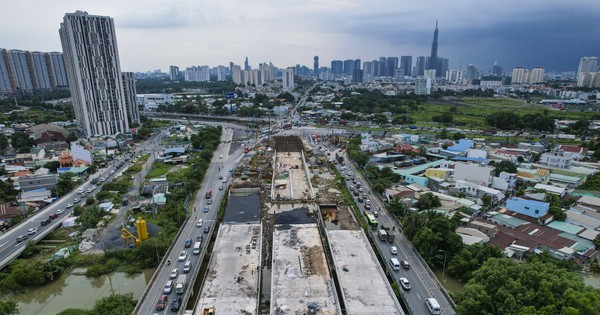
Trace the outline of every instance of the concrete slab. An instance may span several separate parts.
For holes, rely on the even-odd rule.
[[[258,269],[260,262],[260,224],[222,224],[219,230],[210,262],[208,272],[195,308],[195,314],[201,315],[204,307],[214,307],[219,314],[256,314],[258,302]],[[256,246],[253,246],[253,236],[256,240]],[[248,250],[246,245],[250,246]]]
[[[334,290],[334,284],[328,269],[316,224],[304,224],[302,225],[295,225],[285,229],[276,228],[273,235],[273,253],[271,299],[271,314],[308,314],[309,304],[315,304],[318,308],[317,314],[340,314]]]
[[[365,235],[362,230],[328,230],[327,234],[338,279],[341,286],[346,308],[349,314],[404,314],[402,309]]]
[[[302,156],[300,152],[277,152],[274,170],[275,172],[275,182],[276,186],[274,195],[277,199],[278,195],[280,199],[309,199],[311,195],[307,177],[306,176],[302,161]]]

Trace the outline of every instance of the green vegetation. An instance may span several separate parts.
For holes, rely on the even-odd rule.
[[[79,230],[83,231],[90,228],[96,228],[98,224],[104,216],[109,215],[102,208],[95,206],[86,207],[85,210],[77,216],[76,222],[79,224]]]
[[[19,191],[15,189],[13,183],[12,178],[11,180],[10,178],[5,181],[0,181],[0,203],[4,203],[12,201],[14,201],[16,197],[19,193]]]
[[[76,184],[76,182],[72,179],[74,178],[73,173],[69,172],[66,172],[62,173],[58,176],[56,185],[54,188],[53,194],[57,197],[60,197],[71,192],[74,188]]]
[[[14,301],[4,301],[0,300],[0,315],[9,315],[18,314],[19,310],[16,302]]]
[[[11,144],[14,149],[19,153],[27,153],[31,152],[31,148],[36,145],[35,140],[29,137],[29,135],[23,132],[18,131],[14,133],[11,137]]]
[[[490,161],[489,165],[494,167],[495,176],[499,176],[501,172],[516,173],[517,173],[517,168],[515,164],[509,161],[503,161],[505,160],[498,162],[494,161]]]
[[[441,202],[438,196],[437,196],[430,192],[421,195],[418,200],[418,206],[420,210],[426,210],[433,209],[433,208],[441,206]]]
[[[359,168],[363,168],[368,163],[368,159],[369,155],[360,149],[360,145],[361,141],[360,137],[354,137],[348,142],[346,150],[350,159],[354,161],[358,166]]]
[[[501,249],[495,246],[487,245],[475,244],[465,246],[450,260],[448,261],[447,270],[448,274],[462,282],[466,282],[471,279],[473,273],[480,268],[487,259],[492,257],[497,258],[504,257]]]
[[[12,98],[4,99],[0,100],[0,121],[5,122],[33,122],[37,124],[47,123],[57,121],[66,121],[74,119],[74,112],[71,104],[57,104],[55,105],[42,102],[45,100],[66,97],[70,96],[68,90],[54,93],[24,97],[19,98],[17,107]],[[27,106],[27,109],[22,108]]]
[[[544,201],[549,203],[549,211],[547,211],[553,215],[555,220],[561,221],[565,221],[565,220],[567,216],[566,212],[562,209],[562,205],[560,196],[550,193],[546,193]]]
[[[96,302],[92,310],[75,309],[71,308],[58,313],[58,315],[103,315],[126,314],[132,314],[137,301],[133,299],[133,293],[121,294],[114,293],[106,297],[102,298]]]
[[[583,185],[579,186],[579,189],[585,190],[600,191],[600,173],[592,176],[586,181]]]
[[[374,190],[381,194],[389,187],[401,180],[399,175],[393,172],[391,168],[385,167],[380,169],[374,165],[370,165],[366,167],[365,174],[369,180]]]
[[[527,263],[522,263],[506,258],[489,258],[481,268],[472,273],[472,277],[461,292],[455,295],[458,312],[465,315],[498,314],[596,314],[600,308],[600,291],[585,285],[579,276],[550,259],[541,259],[537,258]]]
[[[142,171],[142,166],[138,164],[135,164],[130,166],[123,172],[123,175],[129,177]]]
[[[151,169],[147,174],[146,178],[153,178],[160,177],[166,174],[172,167],[173,166],[162,162],[157,162],[155,161],[152,165]]]
[[[486,124],[495,128],[506,130],[534,130],[548,132],[553,132],[555,127],[554,118],[545,115],[527,114],[520,116],[514,112],[510,111],[504,111],[500,112],[492,113],[486,117]]]

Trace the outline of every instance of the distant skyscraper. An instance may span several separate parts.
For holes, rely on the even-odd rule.
[[[175,81],[179,80],[179,74],[180,76],[179,67],[173,65],[169,67],[169,73],[170,79],[171,81]]]
[[[432,44],[431,49],[430,61],[428,69],[437,69],[438,49],[438,23],[436,20],[436,26],[434,32],[433,40]]]
[[[335,60],[331,61],[331,66],[332,74],[336,75],[337,74],[342,74],[344,71],[344,62],[340,60]]]
[[[359,69],[360,71],[361,67],[361,59],[355,59],[354,62],[354,69]]]
[[[187,67],[184,73],[184,77],[185,81],[196,82],[205,82],[210,81],[210,71],[209,67],[206,65],[204,66],[197,66]]]
[[[416,78],[415,85],[415,94],[418,95],[430,95],[431,93],[431,82],[432,82],[431,78],[420,76]]]
[[[107,16],[90,15],[86,12],[79,11],[66,14],[59,30],[74,108],[76,118],[79,129],[88,137],[111,135],[129,132],[129,126],[124,91],[125,87],[120,67],[114,23],[113,19]]]
[[[419,76],[423,76],[425,71],[426,57],[422,56],[418,56],[416,62],[416,72],[418,73],[413,73],[413,75]]]
[[[361,83],[363,82],[363,78],[364,74],[363,70],[359,69],[354,69],[353,72],[352,79],[354,83]]]
[[[319,74],[319,58],[318,56],[314,56],[313,61],[313,71],[314,75],[318,76]]]
[[[492,74],[497,76],[501,76],[502,74],[502,67],[497,64],[497,61],[495,61],[492,70]]]
[[[294,74],[293,69],[288,68],[284,70],[283,75],[283,83],[282,85],[283,91],[293,91],[294,89]]]
[[[344,63],[344,67],[343,71],[346,75],[350,75],[350,77],[353,73],[354,67],[354,60],[345,60]]]
[[[545,70],[541,67],[537,67],[533,69],[525,69],[521,67],[513,68],[512,75],[512,84],[533,84],[540,83],[544,82],[544,76]]]
[[[251,68],[249,64],[248,57],[245,58],[244,66],[244,70],[247,71],[251,70]]]
[[[597,72],[598,70],[598,62],[599,58],[597,57],[581,57],[578,69],[578,74],[580,73],[584,73]]]
[[[68,82],[66,70],[64,61],[63,54],[59,52],[50,52],[46,54],[47,64],[49,68],[49,72],[53,88],[60,87],[68,87]]]
[[[412,74],[412,56],[401,56],[400,61],[400,68],[404,70],[400,73],[403,75],[407,76],[411,76]]]
[[[140,122],[139,110],[137,104],[137,96],[135,80],[135,76],[133,72],[122,72],[123,84],[124,98],[129,124],[133,124],[134,123],[139,124]]]
[[[479,75],[479,73],[475,66],[471,64],[470,63],[467,67],[465,77],[467,84],[472,84],[474,80],[478,79]]]
[[[392,77],[396,76],[395,75],[395,69],[397,69],[399,64],[399,62],[398,57],[387,57],[386,62],[386,67],[385,72],[386,70],[385,76]]]
[[[372,76],[372,62],[364,61],[362,67],[364,76]]]

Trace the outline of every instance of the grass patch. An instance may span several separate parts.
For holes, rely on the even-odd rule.
[[[141,156],[138,160],[139,162],[143,162],[147,161],[150,157],[150,154],[145,154]]]
[[[154,178],[162,176],[166,174],[172,167],[172,165],[170,165],[160,162],[155,162],[152,164],[152,168],[147,174],[146,178]]]

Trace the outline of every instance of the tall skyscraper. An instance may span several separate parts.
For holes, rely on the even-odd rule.
[[[598,62],[599,58],[597,57],[582,57],[579,64],[578,71],[578,76],[580,73],[584,73],[597,72],[598,70]]]
[[[465,77],[467,84],[472,84],[474,80],[478,79],[479,77],[479,73],[477,69],[474,65],[470,64],[468,64],[467,67]]]
[[[247,71],[251,70],[251,68],[249,64],[248,57],[245,58],[244,66],[244,70]]]
[[[135,80],[135,74],[132,72],[122,72],[124,99],[129,124],[139,124],[140,122],[139,110],[137,104],[137,96]]]
[[[502,66],[498,65],[498,63],[499,62],[495,61],[492,70],[492,74],[497,76],[501,76],[502,74]]]
[[[422,56],[418,56],[416,62],[416,73],[413,73],[413,75],[418,76],[423,76],[425,72],[426,61],[426,57]]]
[[[412,74],[412,56],[401,56],[400,61],[400,68],[404,70],[400,73],[403,75],[407,76],[411,76]]]
[[[355,69],[353,70],[352,79],[354,83],[361,83],[363,82],[363,78],[364,74],[363,70],[359,69]]]
[[[180,73],[179,68],[179,67],[172,65],[169,68],[169,72],[170,80],[173,81],[177,81],[179,78]]]
[[[415,94],[418,95],[429,95],[431,94],[431,90],[432,82],[431,78],[420,76],[416,78],[415,85]]]
[[[345,60],[344,63],[344,67],[343,71],[346,75],[350,75],[351,76],[355,67],[353,66],[355,65],[354,60]]]
[[[365,61],[364,63],[363,61],[363,67],[362,67],[364,71],[363,74],[367,76],[373,76],[373,67],[372,62]]]
[[[79,11],[65,14],[59,30],[76,119],[79,129],[88,137],[94,137],[129,132],[129,126],[124,91],[125,87],[121,71],[114,24],[113,19],[107,16],[90,15],[86,12]]]
[[[283,83],[282,85],[283,91],[293,91],[294,89],[294,74],[293,69],[289,68],[284,70],[283,75]]]
[[[437,69],[438,49],[438,23],[436,20],[436,26],[434,32],[433,40],[432,44],[431,49],[430,61],[428,69]]]
[[[337,74],[342,74],[344,70],[344,62],[340,60],[335,60],[331,61],[331,68],[332,74],[336,75]]]
[[[314,56],[313,61],[313,74],[316,76],[320,75],[319,74],[319,58],[318,56]]]

